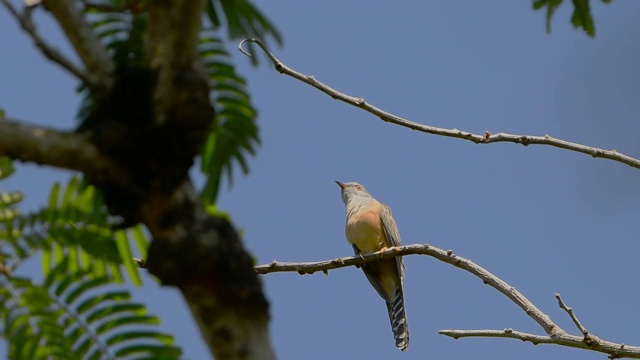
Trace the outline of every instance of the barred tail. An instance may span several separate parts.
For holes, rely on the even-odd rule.
[[[389,302],[386,303],[391,324],[392,329],[396,343],[396,347],[403,351],[407,349],[409,345],[409,336],[407,318],[404,303],[404,295],[402,287],[400,286],[396,289],[392,304]]]

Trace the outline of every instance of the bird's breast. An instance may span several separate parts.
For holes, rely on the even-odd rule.
[[[354,213],[348,218],[345,230],[347,240],[363,252],[368,253],[375,252],[387,246],[383,228],[378,209],[376,208],[367,210],[363,209]]]

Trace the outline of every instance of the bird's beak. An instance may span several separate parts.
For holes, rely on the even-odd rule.
[[[335,181],[335,182],[343,191],[345,188],[345,184],[339,181]]]

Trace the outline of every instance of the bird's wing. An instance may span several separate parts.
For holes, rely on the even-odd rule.
[[[392,215],[390,208],[383,203],[383,208],[380,214],[386,239],[389,247],[401,246],[401,240],[399,232],[398,227]],[[401,257],[395,257],[398,269],[398,273],[401,279],[403,279],[403,265]]]
[[[382,270],[380,264],[374,263],[361,264],[361,267],[368,280],[373,287],[376,291],[384,300],[388,302],[392,300],[391,298],[385,289],[383,284],[381,281],[381,274]],[[357,246],[352,244],[353,250],[354,248],[355,255],[359,255],[363,253],[357,248]]]
[[[383,208],[380,214],[383,225],[383,227],[389,247],[401,246],[401,241],[400,236],[397,225],[392,215],[392,213],[389,207],[383,204]]]
[[[406,312],[404,302],[403,275],[404,266],[401,257],[395,257],[396,266],[397,272],[400,282],[393,293],[392,297],[392,301],[387,301],[387,307],[389,316],[397,347],[403,351],[406,350],[409,344],[409,335]],[[389,207],[383,204],[383,208],[380,214],[386,239],[389,246],[401,246],[401,241],[399,231],[396,223]]]

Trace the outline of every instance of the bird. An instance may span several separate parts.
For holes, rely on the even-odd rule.
[[[346,210],[346,219],[345,234],[356,255],[376,252],[388,248],[402,245],[397,225],[389,207],[371,196],[361,184],[354,182],[343,183],[335,181],[341,189],[342,197]],[[396,346],[403,352],[409,347],[409,333],[404,298],[404,267],[401,256],[392,258],[371,262],[362,265],[362,269],[370,283],[386,304]]]

